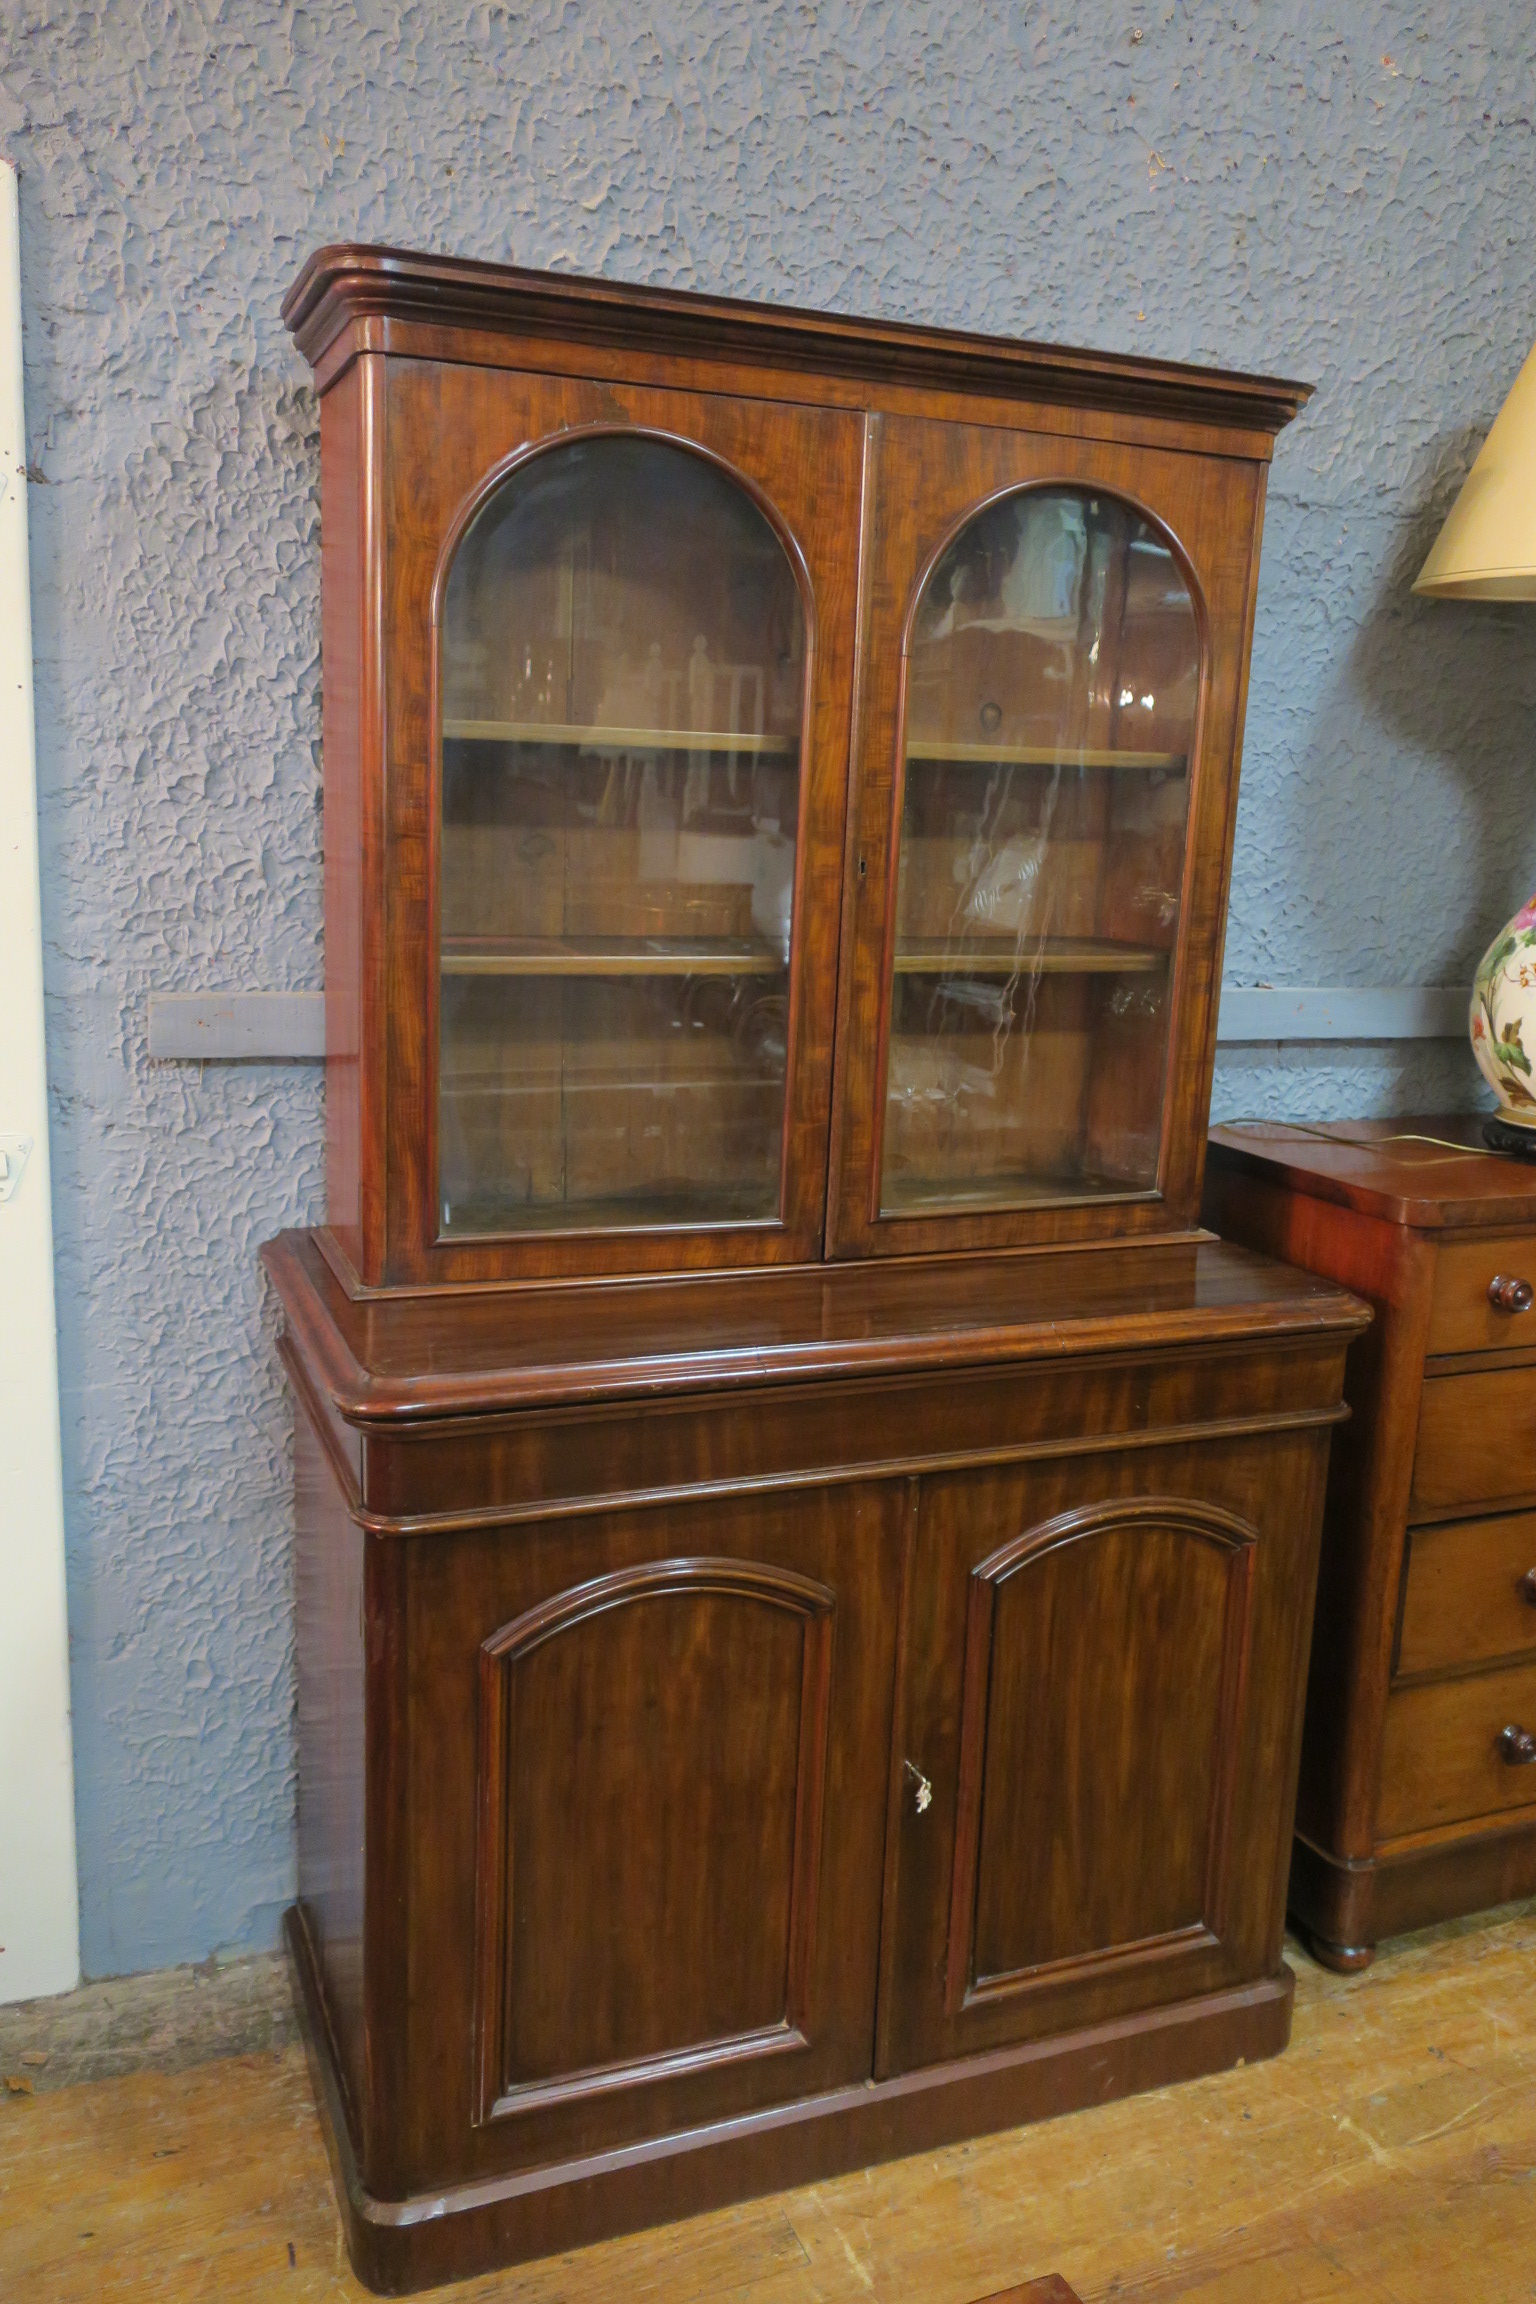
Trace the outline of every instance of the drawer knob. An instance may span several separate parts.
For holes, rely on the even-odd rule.
[[[1520,1766],[1536,1763],[1536,1733],[1511,1723],[1500,1731],[1499,1744],[1501,1755],[1507,1765]]]
[[[1521,1598],[1529,1605],[1536,1607],[1536,1567],[1532,1567],[1518,1581],[1517,1590]]]
[[[1511,1276],[1497,1275],[1489,1282],[1488,1299],[1495,1309],[1510,1313],[1523,1313],[1529,1310],[1536,1301],[1536,1292],[1529,1281]]]

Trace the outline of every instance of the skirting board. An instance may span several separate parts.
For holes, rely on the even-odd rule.
[[[1461,1037],[1467,1029],[1468,992],[1461,987],[1283,987],[1227,985],[1222,992],[1217,1039],[1224,1045],[1302,1042],[1365,1042]],[[314,1060],[326,1055],[323,992],[165,993],[149,995],[148,1055],[157,1060]]]

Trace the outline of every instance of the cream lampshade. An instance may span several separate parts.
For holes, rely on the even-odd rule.
[[[1517,378],[1412,589],[1433,599],[1536,600],[1536,354],[1533,350]],[[1474,1057],[1499,1099],[1499,1115],[1487,1123],[1485,1137],[1494,1146],[1536,1160],[1536,899],[1535,895],[1494,938],[1475,975],[1469,1023]]]

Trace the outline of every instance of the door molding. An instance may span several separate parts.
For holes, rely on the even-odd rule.
[[[644,1562],[554,1595],[486,1638],[480,1650],[479,1860],[476,1906],[476,2123],[709,2070],[717,2066],[805,2048],[810,2044],[812,1973],[818,1933],[822,1830],[828,1757],[835,1595],[827,1585],[784,1566],[751,1560],[687,1556]],[[517,1769],[514,1675],[527,1657],[544,1644],[615,1608],[709,1595],[775,1608],[800,1621],[802,1640],[798,1742],[783,2011],[777,2022],[527,2083],[508,2074],[509,1967],[513,1918],[511,1874],[519,1859],[513,1843],[512,1807]]]
[[[1016,1536],[972,1570],[966,1623],[955,1845],[944,2003],[949,2018],[981,2003],[1045,1987],[1064,1975],[1093,1967],[1117,1969],[1218,1947],[1225,1931],[1225,1859],[1236,1774],[1236,1748],[1230,1737],[1220,1745],[1207,1824],[1203,1915],[1196,1923],[995,1976],[976,1977],[973,1960],[995,1607],[1003,1582],[1054,1550],[1137,1524],[1167,1529],[1228,1554],[1217,1720],[1229,1723],[1239,1712],[1247,1673],[1253,1614],[1253,1568],[1258,1530],[1225,1508],[1187,1497],[1151,1495],[1120,1498],[1069,1510]]]

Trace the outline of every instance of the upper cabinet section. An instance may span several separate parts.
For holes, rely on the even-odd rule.
[[[1157,1185],[1171,984],[1184,877],[1189,776],[1203,655],[1194,600],[1166,536],[1133,506],[1104,492],[1046,486],[1004,495],[970,516],[921,583],[908,640],[880,1194],[881,1215],[996,1208],[1149,1191]]]
[[[284,306],[321,396],[329,1244],[348,1285],[378,1288],[687,1271],[1173,1234],[1196,1222],[1264,469],[1274,433],[1306,394],[1268,380],[349,247],[311,258]]]
[[[442,613],[438,1148],[442,1237],[779,1218],[808,625],[795,563],[764,510],[720,465],[669,439],[611,431],[547,448],[500,478],[474,515],[453,557]]]

